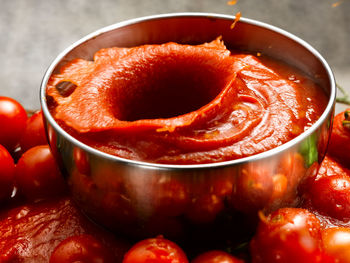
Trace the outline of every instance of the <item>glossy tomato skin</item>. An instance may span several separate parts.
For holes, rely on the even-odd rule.
[[[10,198],[13,188],[14,182],[15,166],[14,161],[10,154],[4,146],[0,145],[0,203]]]
[[[143,240],[135,244],[124,256],[123,263],[188,263],[188,260],[185,254],[181,248],[173,242],[163,238],[164,237],[157,237]]]
[[[0,122],[1,126],[0,137],[0,143],[11,152],[13,151],[19,142],[26,126],[27,116],[26,112],[20,103],[15,100],[11,98],[0,96]]]
[[[44,125],[42,111],[37,111],[39,112],[34,113],[27,121],[26,127],[20,141],[20,144],[22,152],[24,152],[33,147],[39,145],[43,145],[47,144],[47,142]]]
[[[334,175],[321,178],[313,183],[310,189],[308,195],[310,199],[312,207],[322,214],[326,215],[342,220],[346,220],[350,219],[350,177],[343,175]]]
[[[322,162],[317,174],[316,180],[318,180],[324,177],[332,176],[335,175],[350,176],[350,170],[345,167],[336,160],[327,154]]]
[[[316,216],[307,210],[298,208],[283,208],[274,212],[270,215],[266,217],[261,215],[261,220],[258,226],[257,231],[251,242],[251,254],[253,263],[267,262],[271,263],[278,262],[288,263],[301,262],[333,262],[322,252],[321,231],[320,222],[316,217]]]
[[[68,238],[62,241],[55,249],[52,253],[49,263],[72,263],[76,262],[93,263],[114,263],[113,257],[110,251],[98,240],[93,237],[94,236],[83,234],[85,235],[73,236]]]
[[[52,154],[48,145],[39,145],[41,146],[36,146],[30,149],[22,155],[18,162],[16,167],[15,178],[16,184],[20,193],[30,200],[40,199],[58,195],[65,191],[65,185],[64,180],[57,164]]]
[[[325,252],[331,256],[335,257],[338,263],[350,263],[350,228],[344,227],[336,227],[334,228],[329,228],[322,231],[322,236]]]
[[[350,114],[350,108],[347,110],[338,114],[334,117],[333,126],[330,140],[328,148],[328,152],[331,156],[335,157],[339,160],[340,160],[342,164],[350,168],[350,125],[343,125],[343,121],[345,120],[345,112],[349,111]]]
[[[245,262],[237,258],[226,252],[218,250],[212,250],[214,251],[209,251],[201,254],[191,261],[191,263],[242,263]]]

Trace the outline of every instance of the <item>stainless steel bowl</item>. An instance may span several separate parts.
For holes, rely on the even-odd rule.
[[[83,211],[93,219],[112,230],[124,232],[129,235],[148,236],[163,234],[170,236],[188,236],[196,229],[200,231],[204,226],[207,234],[210,228],[213,233],[228,233],[228,227],[240,231],[242,215],[256,215],[258,210],[268,211],[285,206],[295,206],[300,202],[298,190],[308,178],[314,176],[325,153],[333,115],[336,91],[334,78],[328,65],[319,53],[304,41],[287,32],[267,24],[241,17],[234,30],[229,29],[234,16],[203,13],[179,13],[145,17],[115,24],[99,30],[81,39],[59,54],[47,70],[41,85],[41,103],[46,122],[48,138],[53,151],[66,170],[68,183],[74,198]],[[58,72],[61,66],[75,58],[92,59],[95,52],[102,48],[117,46],[125,47],[168,42],[189,43],[193,44],[208,42],[218,37],[220,34],[228,48],[251,52],[260,52],[294,66],[313,78],[324,90],[328,97],[328,105],[319,120],[309,129],[294,139],[276,148],[253,156],[226,162],[196,165],[168,165],[142,162],[124,159],[101,152],[86,145],[74,138],[59,126],[51,115],[47,104],[46,87],[51,75]]]

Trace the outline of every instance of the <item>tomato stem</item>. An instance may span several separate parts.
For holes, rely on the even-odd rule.
[[[342,123],[342,125],[346,128],[350,129],[350,110],[346,110],[344,113],[344,119]]]
[[[30,117],[39,110],[25,109],[28,116],[29,117]]]
[[[341,97],[337,97],[336,101],[339,103],[347,104],[350,105],[350,97],[346,90],[341,87],[340,85],[336,84],[337,87],[341,92],[343,96]]]

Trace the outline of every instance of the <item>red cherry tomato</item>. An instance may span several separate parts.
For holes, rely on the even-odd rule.
[[[293,208],[284,208],[276,211],[267,217],[261,215],[261,220],[257,229],[257,231],[251,242],[251,254],[253,263],[263,262],[267,262],[271,263],[276,262],[290,263],[301,262],[332,262],[322,251],[321,233],[320,222],[315,215],[305,209]]]
[[[335,175],[339,175],[350,176],[350,170],[345,167],[333,158],[331,157],[327,154],[322,162],[320,167],[318,171],[316,180],[317,180],[321,178],[330,176]]]
[[[323,214],[342,220],[346,220],[350,219],[350,177],[342,175],[334,175],[330,176],[324,177],[314,182],[309,190],[309,197],[311,202],[311,206]]]
[[[39,146],[36,146],[30,149],[22,155],[17,164],[15,177],[19,192],[20,192],[27,198],[32,200],[35,199],[45,198],[51,196],[55,196],[64,192],[65,186],[63,178],[48,145],[43,145]]]
[[[241,260],[236,258],[230,254],[223,251],[215,250],[211,251],[209,251],[199,255],[195,259],[190,262],[193,263],[243,263],[243,261]]]
[[[333,123],[333,127],[331,136],[328,148],[328,153],[332,156],[337,158],[343,164],[348,167],[350,167],[350,108],[343,112],[342,112],[335,116]]]
[[[325,229],[322,233],[323,242],[325,251],[328,254],[336,258],[336,262],[341,263],[350,263],[350,228],[340,227],[334,227],[336,228],[331,228]]]
[[[51,255],[49,263],[73,263],[77,262],[92,263],[110,263],[114,262],[113,257],[110,251],[105,248],[103,244],[99,241],[93,237],[89,235],[81,235],[68,238],[61,242],[55,249]]]
[[[26,126],[27,116],[26,112],[22,106],[18,102],[11,98],[5,97],[0,96],[0,122],[1,126],[0,133],[0,143],[11,152],[18,144]]]
[[[13,189],[14,181],[15,166],[14,161],[7,149],[1,145],[0,146],[0,202],[1,202],[10,198]]]
[[[43,120],[42,111],[38,111],[27,120],[27,124],[21,139],[20,144],[22,152],[24,152],[33,147],[39,145],[43,145],[47,144],[47,140],[46,138],[44,124]]]
[[[157,237],[143,240],[137,243],[125,254],[124,258],[123,263],[164,263],[188,263],[188,259],[182,249],[174,243],[168,240],[161,237]]]

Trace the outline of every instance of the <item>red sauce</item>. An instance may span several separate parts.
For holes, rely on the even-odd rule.
[[[290,66],[258,56],[230,52],[219,39],[198,46],[169,43],[158,45],[147,45],[130,48],[109,48],[98,51],[94,57],[94,61],[75,59],[61,68],[60,74],[53,75],[48,83],[47,90],[52,114],[58,123],[73,136],[94,148],[124,158],[159,163],[190,164],[220,162],[249,156],[269,150],[294,138],[310,127],[321,116],[327,101],[325,95],[315,83]]]

